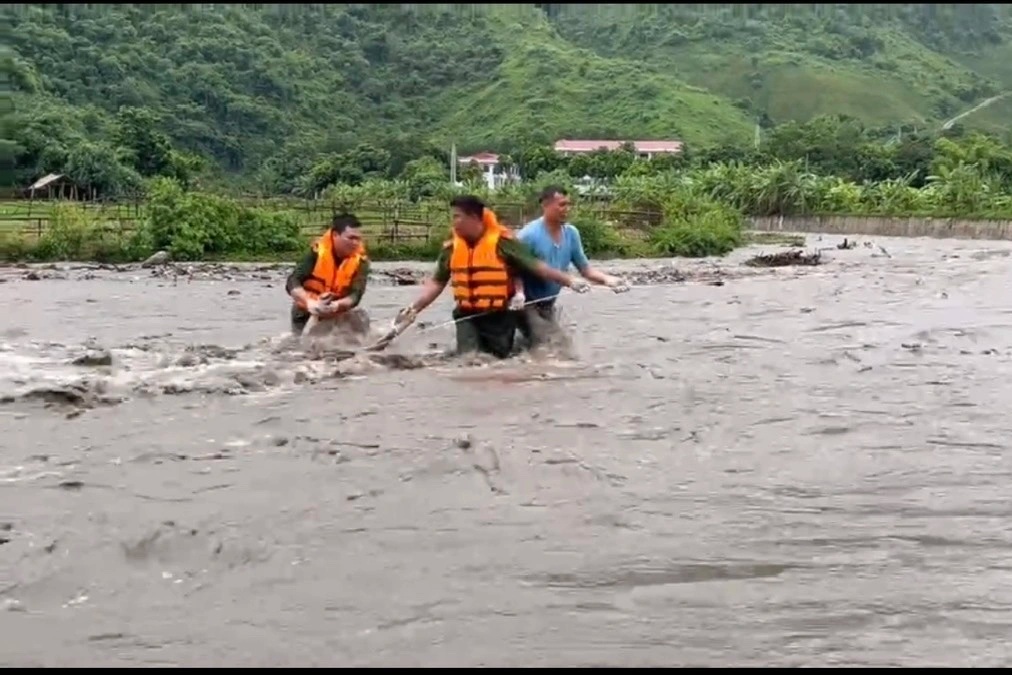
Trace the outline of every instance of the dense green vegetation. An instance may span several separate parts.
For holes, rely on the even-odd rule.
[[[45,236],[31,241],[0,227],[0,246],[6,259],[98,258],[130,261],[167,247],[177,259],[291,256],[325,218],[308,219],[290,200],[263,206],[220,195],[237,191],[305,198],[373,215],[370,233],[377,235],[381,210],[410,207],[439,232],[447,221],[450,144],[465,152],[493,149],[518,168],[525,182],[487,196],[496,209],[523,203],[529,215],[538,186],[590,178],[596,193],[581,200],[574,216],[593,255],[703,255],[724,253],[740,243],[742,218],[751,215],[825,214],[1012,218],[1012,95],[1012,9],[1002,5],[207,5],[8,5],[2,7],[0,74],[13,94],[0,109],[0,186],[22,186],[48,172],[65,173],[88,195],[107,200],[143,199],[135,227],[126,233],[99,210],[66,203],[52,210]],[[559,138],[677,138],[687,142],[683,155],[641,161],[628,148],[565,159],[550,144]],[[401,244],[372,236],[374,258],[428,257],[441,236]],[[473,166],[460,170],[468,191],[483,192]],[[988,101],[987,105],[949,125],[945,122]]]
[[[701,256],[725,254],[741,243],[745,216],[824,214],[1012,219],[1012,150],[983,135],[975,133],[959,139],[940,138],[931,145],[918,138],[890,146],[844,143],[853,130],[848,122],[820,119],[808,124],[785,127],[771,136],[771,145],[737,160],[663,166],[635,159],[625,150],[582,159],[578,177],[585,169],[611,179],[594,194],[577,197],[571,219],[580,228],[586,248],[591,256]],[[220,257],[265,259],[295,256],[309,236],[323,230],[329,210],[349,210],[366,221],[369,253],[376,259],[413,259],[433,257],[449,229],[448,197],[459,190],[444,181],[423,185],[412,181],[367,180],[358,185],[331,185],[318,200],[329,209],[306,212],[304,200],[280,199],[256,205],[185,188],[177,178],[156,178],[149,182],[147,196],[133,229],[127,231],[101,210],[75,203],[61,203],[48,215],[50,226],[38,240],[0,232],[0,251],[8,259],[96,258],[110,261],[137,260],[165,248],[179,261]],[[536,212],[536,195],[547,184],[561,185],[578,195],[571,164],[544,151],[531,166],[537,178],[490,193],[478,182],[464,188],[483,196],[505,221],[517,227]],[[408,228],[416,239],[389,237],[389,224],[397,219],[424,223]],[[787,160],[772,158],[773,142],[786,144],[811,159]],[[839,174],[818,172],[825,166],[838,168]]]
[[[13,140],[18,144],[16,181],[23,183],[41,173],[103,163],[119,152],[120,110],[129,109],[151,122],[148,133],[162,135],[181,151],[207,157],[221,173],[241,176],[268,190],[287,190],[320,159],[348,153],[369,157],[367,172],[400,173],[409,160],[429,154],[442,160],[452,138],[463,149],[554,141],[557,134],[660,136],[689,133],[699,142],[746,136],[749,124],[742,113],[718,99],[639,63],[603,58],[558,42],[542,13],[530,5],[477,7],[442,5],[4,5],[0,14],[11,29],[13,52],[4,62],[16,90]],[[142,168],[123,161],[124,168],[145,175]]]
[[[135,5],[5,4],[0,11],[7,50],[0,54],[0,70],[13,89],[13,110],[0,109],[0,185],[22,185],[50,171],[66,173],[92,190],[111,196],[137,191],[144,177],[159,175],[273,193],[312,192],[333,183],[434,173],[445,164],[451,140],[463,151],[494,150],[520,157],[561,137],[680,138],[694,151],[750,145],[756,119],[766,128],[829,114],[848,114],[876,135],[936,131],[944,120],[1012,88],[1011,8],[1001,5],[364,5]],[[964,125],[1004,133],[1012,111],[1012,96],[964,118]]]
[[[779,122],[833,113],[855,116],[870,124],[896,125],[902,123],[922,126],[950,118],[993,95],[1012,89],[1012,64],[1002,62],[1012,30],[1012,7],[996,4],[857,4],[615,5],[589,7],[578,5],[547,6],[554,25],[566,40],[607,57],[633,58],[667,66],[678,78],[720,94],[757,116]],[[998,106],[981,112],[973,122],[1006,130],[1010,106]]]

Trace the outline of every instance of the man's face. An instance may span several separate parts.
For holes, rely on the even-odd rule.
[[[568,196],[556,193],[546,200],[543,205],[543,213],[546,219],[558,222],[565,222],[568,217],[568,211],[570,203]]]
[[[345,257],[355,252],[362,243],[362,233],[358,228],[348,227],[341,233],[334,231],[332,234],[332,240],[334,252],[340,257]]]
[[[461,237],[469,242],[473,242],[479,239],[483,232],[484,227],[482,218],[467,214],[455,206],[452,210],[452,222],[455,232]]]

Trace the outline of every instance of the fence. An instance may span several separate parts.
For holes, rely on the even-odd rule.
[[[992,221],[933,218],[835,216],[749,217],[747,226],[755,230],[860,235],[1012,240],[1012,221]],[[351,209],[361,220],[370,238],[396,243],[445,238],[449,234],[450,214],[445,204],[411,203],[394,200],[372,200],[357,204]],[[54,206],[61,202],[38,200],[9,200],[0,202],[0,236],[12,235],[30,240],[41,238],[51,225]],[[301,234],[308,239],[319,234],[341,206],[321,200],[241,197],[237,201],[246,206],[291,215],[298,222]],[[127,234],[137,228],[146,216],[143,202],[76,202],[90,225],[109,231]],[[589,217],[612,224],[625,232],[642,233],[659,224],[661,214],[651,211],[631,211],[615,209],[605,202],[581,203],[574,219]],[[498,203],[492,205],[501,222],[515,229],[539,215],[537,205],[518,203]]]
[[[370,238],[384,240],[393,243],[446,238],[449,232],[450,212],[447,206],[440,204],[374,200],[361,203],[350,209],[361,221]],[[239,202],[246,206],[272,212],[285,213],[295,218],[299,225],[300,233],[308,239],[319,234],[335,214],[343,208],[339,205],[317,200],[239,198]],[[31,240],[41,238],[52,224],[54,206],[59,202],[22,200],[0,203],[0,234],[14,235]],[[138,227],[145,217],[144,203],[118,203],[80,202],[75,205],[82,209],[89,224],[102,229],[126,234]],[[610,208],[605,203],[591,203],[580,207],[577,215],[606,221],[623,230],[645,231],[660,222],[660,213],[647,211],[629,211]],[[521,203],[499,203],[492,205],[500,221],[509,227],[518,228],[539,215],[538,207]]]
[[[1012,220],[969,220],[942,218],[867,217],[845,216],[830,216],[790,217],[772,216],[748,218],[748,226],[755,230],[773,232],[791,232],[852,235],[998,240],[1012,240]]]

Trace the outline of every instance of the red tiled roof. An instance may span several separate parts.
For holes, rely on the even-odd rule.
[[[634,141],[634,145],[638,152],[679,152],[683,146],[682,142],[678,141]]]
[[[615,140],[561,140],[556,142],[554,147],[557,152],[590,152],[601,149],[606,149],[611,151],[619,149],[627,141]],[[681,151],[683,145],[681,141],[650,141],[638,140],[632,142],[637,152],[665,152],[676,153]]]

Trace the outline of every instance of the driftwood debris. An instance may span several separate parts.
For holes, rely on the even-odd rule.
[[[403,268],[397,268],[397,269],[381,272],[395,284],[401,286],[412,285],[416,285],[421,284],[424,279],[424,272]]]
[[[798,249],[769,254],[757,255],[746,262],[745,265],[753,267],[772,267],[795,266],[813,266],[821,264],[821,252],[807,253]]]

